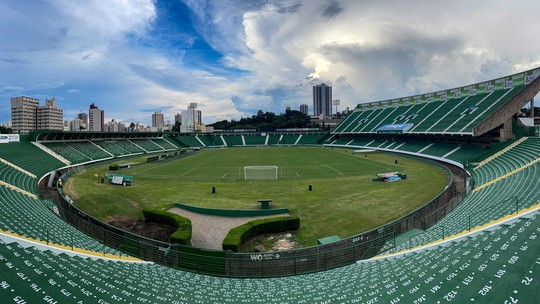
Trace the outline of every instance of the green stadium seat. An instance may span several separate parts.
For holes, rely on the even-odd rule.
[[[398,107],[388,106],[384,108],[379,108],[367,110],[360,110],[360,106],[352,112],[333,130],[332,134],[371,134],[376,132],[377,128],[387,124],[402,124],[409,123],[414,125],[407,133],[430,134],[471,134],[473,129],[502,106],[524,89],[525,85],[516,87],[468,96],[461,97],[427,103],[403,105]]]
[[[248,135],[244,135],[245,144],[249,146],[250,145],[258,146],[261,145],[265,145],[266,141],[266,136],[262,136],[259,134],[252,134]]]
[[[223,137],[225,140],[227,146],[243,146],[244,144],[244,142],[241,135],[224,135]]]
[[[85,300],[95,302],[119,303],[130,302],[190,303],[202,302],[235,303],[249,302],[274,303],[359,303],[395,302],[410,303],[421,301],[428,303],[447,302],[463,303],[467,302],[490,303],[510,298],[527,303],[537,292],[530,287],[538,278],[538,266],[540,241],[538,228],[540,220],[537,214],[455,241],[425,250],[394,257],[362,261],[355,264],[326,271],[289,277],[258,279],[241,279],[207,276],[168,268],[155,264],[89,259],[44,251],[34,248],[24,248],[15,243],[0,242],[0,271],[3,275],[0,296],[13,299],[17,296],[26,301],[40,301],[46,296],[61,302]]]

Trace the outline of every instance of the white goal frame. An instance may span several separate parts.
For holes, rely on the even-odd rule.
[[[84,165],[80,164],[79,165],[75,165],[68,168],[68,173],[71,175],[78,175],[86,172],[86,169]]]
[[[278,178],[278,171],[279,167],[277,166],[244,166],[244,180],[277,180]]]

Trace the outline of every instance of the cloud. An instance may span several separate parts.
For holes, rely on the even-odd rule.
[[[410,1],[296,0],[216,1],[187,0],[180,2],[97,0],[78,2],[60,1],[7,1],[0,3],[0,70],[8,72],[0,74],[0,96],[4,101],[13,96],[28,95],[40,98],[55,96],[66,113],[77,113],[93,102],[104,109],[107,118],[126,119],[149,123],[149,111],[161,109],[167,118],[186,108],[190,102],[197,102],[206,122],[249,116],[259,110],[281,112],[286,106],[311,105],[311,86],[321,82],[332,84],[334,97],[341,100],[340,108],[353,107],[359,103],[423,93],[491,79],[540,65],[540,41],[531,38],[540,26],[536,13],[540,8],[538,1],[526,0],[515,6],[503,0],[466,2],[461,0],[436,2],[416,0]],[[0,112],[0,122],[10,118],[3,107]]]
[[[341,13],[343,12],[344,8],[342,5],[335,0],[330,1],[324,5],[324,7],[322,11],[322,16],[329,19],[333,18],[337,16]]]

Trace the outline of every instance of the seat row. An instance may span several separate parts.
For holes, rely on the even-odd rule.
[[[486,118],[521,91],[526,86],[519,86],[512,88],[472,95],[431,102],[418,102],[402,105],[388,103],[383,106],[368,108],[360,107],[345,118],[331,133],[336,134],[361,134],[376,133],[378,128],[390,124],[411,124],[412,126],[406,133],[434,134],[457,133],[470,134],[475,126],[479,124]]]
[[[238,146],[249,146],[272,145],[315,145],[322,144],[324,140],[329,135],[325,134],[296,134],[284,135],[269,134],[265,135],[203,135],[199,136],[183,135],[174,138],[184,147],[204,147],[227,146],[231,147]]]
[[[40,301],[110,303],[399,303],[462,303],[467,302],[490,303],[496,302],[521,303],[534,303],[538,298],[535,281],[540,279],[540,251],[540,218],[536,214],[457,241],[426,250],[397,257],[363,261],[356,264],[322,272],[289,277],[258,279],[243,279],[212,277],[167,268],[161,265],[89,259],[59,255],[33,248],[23,248],[18,244],[0,242],[0,271],[2,277],[0,297],[33,303]]]
[[[459,233],[490,222],[521,210],[535,205],[540,203],[540,192],[536,191],[540,188],[540,163],[537,162],[532,165],[494,182],[484,187],[473,190],[460,205],[444,218],[424,232],[412,238],[407,242],[398,246],[391,250],[395,252],[434,241],[443,237]],[[499,161],[512,158],[513,154],[505,153],[498,157]],[[487,170],[488,165],[484,165],[482,170]],[[503,174],[505,169],[501,169],[498,174]]]
[[[63,221],[46,206],[48,202],[38,199],[34,199],[13,190],[0,185],[0,230],[7,231],[28,238],[46,243],[66,246],[74,249],[78,248],[93,251],[99,253],[107,253],[117,255],[123,255],[118,251],[105,246]]]

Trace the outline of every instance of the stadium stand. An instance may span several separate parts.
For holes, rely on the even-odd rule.
[[[1,148],[0,158],[4,159],[13,164],[40,177],[51,171],[52,169],[64,167],[66,165],[49,154],[45,153],[40,149],[33,145],[29,141],[7,144],[2,145]]]
[[[144,153],[144,150],[139,146],[138,146],[131,142],[127,140],[116,141],[116,145],[132,154],[139,154]]]
[[[151,139],[150,141],[160,146],[162,149],[167,150],[177,150],[180,148],[176,146],[171,142],[165,139],[161,139],[157,138],[159,139]]]
[[[133,153],[123,147],[115,141],[97,141],[96,144],[110,153],[117,157],[120,157],[124,156],[133,155]]]
[[[221,137],[223,136],[213,135],[212,136],[213,142],[214,142],[216,146],[225,146],[225,143],[223,138]]]
[[[534,189],[540,189],[540,151],[540,138],[530,138],[508,150],[483,166],[473,171],[473,177],[476,182],[476,187],[459,207],[425,232],[413,238],[408,242],[392,250],[397,251],[407,248],[425,244],[440,238],[444,235],[453,235],[470,229],[540,203],[540,193]]]
[[[246,145],[265,145],[267,136],[261,136],[260,134],[258,135],[244,135],[244,138]]]
[[[317,145],[322,143],[327,136],[326,134],[307,134],[309,135],[303,134],[305,135],[301,135],[301,136],[297,143],[299,145]]]
[[[270,134],[269,136],[268,134],[268,139],[267,144],[270,145],[275,145],[279,144],[280,140],[282,136],[277,134]]]
[[[85,142],[70,142],[65,144],[71,147],[92,159],[93,160],[97,160],[109,158],[113,155],[105,151],[101,148],[95,144],[89,141]]]
[[[244,144],[243,136],[241,135],[224,135],[223,138],[225,139],[226,145],[231,147],[234,146],[243,146]]]
[[[418,251],[395,257],[363,261],[356,264],[318,273],[289,277],[262,279],[241,279],[212,277],[170,269],[160,265],[122,262],[99,259],[86,259],[75,256],[59,255],[31,247],[25,248],[18,244],[0,241],[0,257],[6,262],[0,263],[4,288],[0,289],[0,297],[25,300],[29,303],[47,299],[65,302],[82,300],[112,303],[137,302],[186,303],[355,303],[414,303],[419,301],[427,303],[448,302],[462,303],[466,302],[493,303],[504,299],[528,303],[537,298],[536,281],[539,275],[538,266],[540,259],[537,249],[540,245],[539,218],[537,214],[483,231],[469,237],[422,251]]]
[[[296,134],[292,135],[287,134],[282,136],[278,144],[281,145],[295,145],[300,137],[301,136]]]
[[[58,154],[67,159],[74,164],[88,162],[93,160],[88,156],[79,151],[72,147],[61,142],[52,142],[50,143],[44,143],[45,146],[53,151]]]
[[[4,163],[0,163],[0,180],[29,192],[34,193],[36,190],[37,181],[35,176],[31,176],[18,170],[14,169],[8,165]]]
[[[64,222],[45,206],[51,202],[43,201],[29,197],[16,191],[0,185],[0,230],[16,234],[16,235],[50,244],[55,244],[70,248],[77,248],[90,251],[97,252],[114,254],[120,256],[123,254],[98,242],[80,231]]]
[[[216,141],[214,137],[210,135],[200,135],[196,137],[207,147],[219,146],[221,144],[220,141]]]
[[[375,149],[435,158],[455,164],[465,164],[473,160],[476,167],[462,166],[470,172],[472,189],[462,202],[438,221],[400,243],[389,239],[378,256],[337,268],[299,275],[270,278],[242,278],[218,277],[195,273],[204,266],[196,254],[184,255],[178,262],[188,259],[197,266],[189,272],[153,263],[118,259],[122,252],[102,244],[61,219],[62,211],[51,200],[37,198],[36,179],[66,165],[27,141],[0,147],[0,179],[0,298],[17,303],[250,303],[496,303],[539,303],[540,271],[540,139],[527,136],[498,144],[488,143],[491,149],[485,149],[486,141],[474,146],[475,130],[487,121],[498,127],[500,120],[494,113],[514,102],[533,82],[538,87],[538,70],[522,73],[527,77],[512,75],[484,86],[474,85],[460,89],[422,95],[419,99],[394,100],[356,109],[334,131],[329,146]],[[164,141],[145,138],[133,139],[111,139],[105,144],[101,133],[96,140],[69,142],[47,142],[46,146],[75,163],[126,155],[121,153],[144,153],[142,146],[160,151],[167,149]],[[285,144],[290,145],[319,142],[325,137],[271,134],[264,140],[269,144]],[[407,135],[394,137],[369,135],[390,122],[401,124],[411,122],[414,126]],[[203,139],[194,136],[181,135],[170,140],[186,147],[205,147],[209,136]],[[431,133],[469,135],[465,140],[435,140],[417,135]],[[223,136],[227,145],[244,145],[253,141],[246,136]],[[438,99],[431,102],[422,102],[423,97]],[[516,113],[509,110],[505,121]],[[167,248],[163,248],[163,256],[167,258]],[[342,136],[349,133],[363,136]]]
[[[149,139],[132,139],[128,141],[130,141],[135,145],[147,152],[162,151],[164,150],[164,148]]]
[[[525,73],[514,75],[484,83],[449,90],[414,96],[382,101],[359,105],[352,114],[347,116],[345,120],[333,130],[333,134],[370,134],[377,133],[379,128],[386,125],[410,124],[410,129],[402,131],[408,134],[462,134],[473,135],[474,129],[497,111],[505,104],[509,103],[527,87],[527,77],[536,77],[536,72],[531,70]]]
[[[112,153],[106,151],[100,146],[89,141],[83,141],[79,142],[48,142],[42,144],[56,153],[69,160],[72,164],[83,163],[91,161],[101,160],[111,158],[114,156]]]
[[[204,147],[203,143],[199,141],[196,137],[188,135],[181,135],[177,137],[174,138],[178,141],[183,145],[186,147]]]

